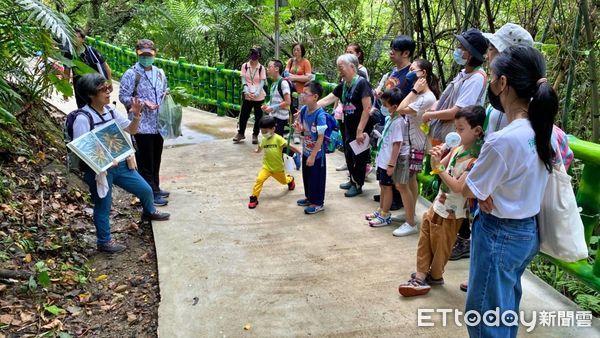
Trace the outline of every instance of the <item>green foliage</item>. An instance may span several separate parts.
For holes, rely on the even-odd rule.
[[[592,311],[596,317],[600,314],[600,292],[595,291],[584,283],[567,273],[543,257],[538,255],[534,258],[529,267],[531,271],[555,289],[571,299],[579,305],[582,309]]]
[[[46,287],[51,284],[50,283],[49,273],[49,269],[45,262],[43,261],[38,261],[35,265],[36,270],[38,274],[37,276],[38,282],[42,287]]]
[[[65,310],[55,305],[50,305],[44,304],[44,310],[47,312],[56,316],[61,314],[65,312]]]
[[[54,61],[60,56],[59,44],[68,50],[73,50],[73,33],[64,14],[57,13],[38,0],[0,0],[0,56],[3,60],[0,64],[0,124],[19,126],[16,119],[21,114],[26,113],[34,105],[39,104],[44,97],[56,86],[65,94],[69,94],[68,85],[68,80],[61,78],[60,65]],[[4,138],[9,136],[0,134],[0,141]],[[6,148],[0,143],[1,148]]]
[[[170,90],[170,94],[173,99],[175,103],[184,106],[191,106],[192,104],[192,96],[188,93],[184,87],[176,87],[171,89]]]

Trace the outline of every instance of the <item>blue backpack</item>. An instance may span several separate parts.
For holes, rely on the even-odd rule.
[[[338,130],[337,122],[333,115],[328,113],[324,109],[321,114],[325,114],[325,117],[327,128],[324,134],[324,140],[323,145],[327,153],[330,153],[336,150],[334,145],[333,150],[330,150],[330,144],[335,144],[337,139],[333,133]],[[308,108],[307,106],[303,106],[301,110],[301,120],[303,121]]]

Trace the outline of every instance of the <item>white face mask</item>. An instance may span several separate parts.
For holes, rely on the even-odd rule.
[[[266,132],[268,133],[264,133],[263,136],[268,139],[272,137],[274,134],[271,132]]]

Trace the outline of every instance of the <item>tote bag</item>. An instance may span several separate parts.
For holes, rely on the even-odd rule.
[[[559,166],[555,166],[553,171],[549,176],[548,182],[545,191],[538,219],[540,242],[540,251],[552,257],[568,262],[574,262],[588,257],[588,248],[585,241],[584,228],[571,184],[571,177],[566,172],[562,159]]]

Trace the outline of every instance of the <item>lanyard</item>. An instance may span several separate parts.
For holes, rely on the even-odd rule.
[[[153,68],[155,67],[152,67],[151,73],[152,79],[153,77],[154,82],[149,78],[145,70],[143,70],[144,75],[150,84],[154,92],[155,100],[154,104],[159,104],[158,100],[157,89],[158,74],[156,73],[159,72]]]
[[[384,128],[383,133],[381,137],[378,142],[378,152],[379,152],[386,136],[391,128],[392,125],[395,121],[400,115],[398,114],[394,114],[396,115],[395,118],[393,113],[390,117],[391,120],[390,120],[388,124],[386,124],[386,128]]]
[[[460,147],[455,153],[456,155],[452,159],[450,162],[450,167],[454,167],[454,164],[455,166],[457,160],[461,158],[471,154],[471,151],[469,150],[465,150],[463,151],[459,154],[458,152],[464,148],[461,146]]]
[[[252,85],[254,84],[254,79],[257,73],[260,68],[260,66],[256,68],[254,68],[254,72],[252,72],[252,68],[253,69],[250,65],[249,70],[249,75]]]
[[[346,83],[344,83],[343,88],[342,96],[341,100],[342,104],[346,104],[347,92],[347,87],[348,87]],[[355,75],[352,80],[350,87],[350,95],[351,97],[353,93],[353,89],[355,88],[356,83],[358,80],[358,75]]]
[[[282,79],[281,76],[277,81],[277,82],[272,85],[270,95],[270,102],[271,102],[278,87]],[[284,99],[282,96],[282,100]]]

